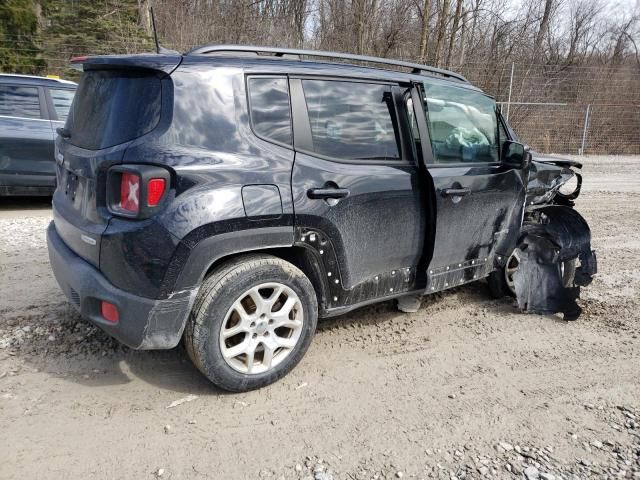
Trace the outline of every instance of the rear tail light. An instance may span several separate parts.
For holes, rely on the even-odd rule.
[[[111,323],[118,323],[119,319],[119,313],[117,307],[113,304],[105,301],[101,301],[101,314],[104,319]]]
[[[83,69],[83,63],[89,58],[86,56],[78,56],[70,59],[70,67],[76,70],[82,71]]]
[[[170,175],[169,171],[161,167],[145,165],[119,165],[111,168],[108,173],[107,184],[107,208],[114,214],[125,217],[139,219],[148,218],[160,207],[170,188]]]
[[[120,208],[128,212],[137,214],[139,212],[140,200],[140,178],[136,173],[123,172],[121,176],[120,193]]]
[[[148,181],[147,186],[147,205],[151,207],[158,205],[164,194],[166,182],[164,178],[153,178]]]

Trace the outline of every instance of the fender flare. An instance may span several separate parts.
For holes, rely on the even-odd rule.
[[[293,228],[289,226],[272,226],[267,227],[233,231],[212,235],[201,240],[193,246],[190,246],[188,241],[181,242],[177,249],[164,281],[162,294],[166,295],[185,290],[191,290],[199,287],[210,267],[223,258],[242,253],[272,248],[293,247]],[[174,276],[175,282],[168,281],[172,277],[171,273],[174,268],[178,273]]]

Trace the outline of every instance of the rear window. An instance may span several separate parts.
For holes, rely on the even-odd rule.
[[[69,113],[66,127],[71,135],[69,142],[82,148],[91,149],[99,149],[106,148],[132,140],[152,131],[159,122],[161,107],[161,80],[152,73],[139,71],[100,70],[83,72],[83,74]]]

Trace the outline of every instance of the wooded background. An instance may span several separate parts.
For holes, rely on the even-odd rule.
[[[570,153],[640,153],[640,0],[244,0],[0,0],[0,71],[14,73],[57,74],[71,79],[76,74],[67,67],[72,56],[92,54],[134,53],[153,50],[149,6],[154,8],[160,44],[183,52],[202,43],[233,43],[312,48],[412,60],[458,71],[496,98],[520,137],[539,151]]]

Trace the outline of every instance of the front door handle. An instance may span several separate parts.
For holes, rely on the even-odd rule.
[[[449,188],[441,190],[441,195],[444,197],[460,197],[468,195],[471,193],[471,189],[467,188]]]
[[[307,192],[307,196],[312,199],[341,199],[346,197],[350,194],[348,189],[334,188],[316,188],[314,189],[309,189]]]

